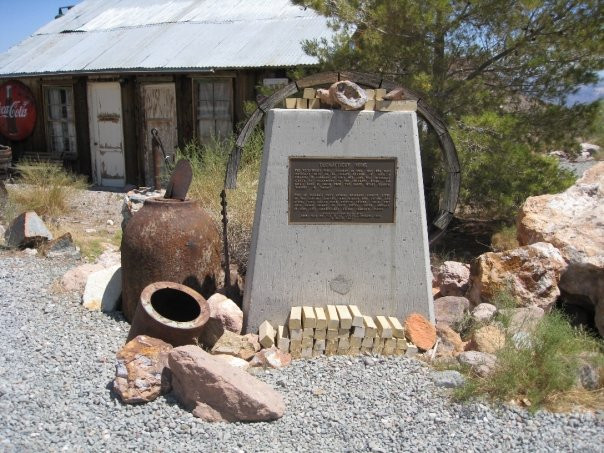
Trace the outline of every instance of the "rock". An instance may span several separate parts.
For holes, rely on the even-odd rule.
[[[487,303],[481,303],[476,306],[472,311],[472,315],[473,319],[477,322],[486,323],[490,322],[494,317],[497,311],[497,306]]]
[[[255,355],[250,362],[251,367],[275,368],[278,369],[289,365],[292,359],[290,353],[284,352],[273,346],[273,347],[267,349],[263,349],[255,354]]]
[[[80,258],[80,252],[73,242],[72,237],[70,233],[66,233],[58,238],[43,244],[40,248],[40,252],[45,256],[49,258],[67,257]]]
[[[448,324],[436,324],[436,331],[437,335],[440,340],[436,355],[439,357],[448,356],[455,356],[464,350],[464,344],[459,334],[452,329]]]
[[[565,298],[579,305],[588,305],[592,310],[595,306],[596,325],[601,335],[604,335],[604,239],[602,219],[604,219],[604,162],[599,162],[586,171],[581,179],[563,193],[551,195],[545,195],[528,198],[521,208],[517,220],[518,239],[521,245],[547,241],[557,248],[568,265],[561,277],[559,287],[564,293]]]
[[[351,81],[346,80],[337,82],[331,85],[329,89],[317,89],[317,95],[323,104],[330,106],[339,106],[344,110],[354,110],[362,108],[368,100],[366,92],[359,86]]]
[[[513,344],[516,349],[527,349],[531,348],[533,344],[531,335],[527,332],[522,331],[518,331],[512,335],[511,339]]]
[[[234,302],[223,295],[216,293],[208,299],[208,304],[210,308],[210,317],[204,327],[200,338],[202,343],[211,349],[226,330],[240,335],[243,325],[243,312]]]
[[[432,348],[436,341],[436,329],[425,317],[417,313],[413,313],[406,318],[404,322],[404,327],[406,338],[420,349],[426,351]]]
[[[502,315],[508,318],[508,324],[507,331],[513,335],[518,332],[532,332],[539,322],[543,317],[545,313],[543,309],[536,306],[524,307],[513,309],[505,309],[501,310]]]
[[[491,301],[499,291],[509,291],[520,306],[529,305],[537,305],[548,310],[554,305],[560,294],[558,286],[561,274],[566,267],[566,263],[557,249],[548,243],[542,242],[498,253],[490,252],[479,256],[471,267],[471,288],[469,292],[469,298],[474,305]]]
[[[100,310],[104,312],[111,312],[117,310],[118,303],[120,299],[122,286],[121,278],[122,278],[121,265],[114,265],[114,266],[91,273],[88,277],[85,287],[83,297],[83,306],[88,309],[94,311]]]
[[[6,228],[2,225],[0,223],[0,245],[3,245],[5,240],[4,239],[5,234],[6,232]]]
[[[165,190],[156,191],[152,188],[147,187],[143,187],[138,189],[133,189],[125,194],[122,206],[122,219],[121,228],[124,230],[128,222],[136,212],[138,212],[143,206],[145,200],[152,197],[161,197],[165,195]]]
[[[61,284],[65,290],[76,292],[83,293],[88,277],[93,273],[102,270],[103,266],[99,264],[92,264],[86,263],[71,269],[66,272],[61,279]]]
[[[581,357],[577,373],[576,385],[590,391],[597,390],[604,386],[604,368],[596,365],[594,360],[587,360]]]
[[[459,354],[457,358],[460,364],[470,367],[473,372],[480,376],[484,377],[490,374],[493,370],[496,364],[496,357],[492,354],[476,351],[466,351]]]
[[[169,355],[169,365],[172,375],[172,385],[174,393],[184,406],[193,411],[193,415],[208,421],[266,421],[275,420],[283,416],[285,409],[285,404],[282,396],[267,384],[261,381],[242,370],[231,366],[207,353],[197,346],[189,345],[179,347],[172,350]]]
[[[117,250],[106,250],[96,259],[95,263],[100,265],[105,268],[121,264],[121,253]]]
[[[134,338],[118,351],[116,359],[116,376],[113,383],[113,388],[124,403],[140,403],[152,401],[160,395],[170,391],[170,373],[166,367],[168,362],[168,353],[172,350],[172,346],[156,338],[141,335]]]
[[[106,222],[106,223],[108,226],[112,226],[114,225],[114,221],[112,219],[108,219]]]
[[[5,245],[14,248],[36,248],[45,242],[54,238],[38,215],[34,211],[30,211],[21,214],[11,222],[5,233]]]
[[[465,383],[465,379],[462,374],[457,371],[453,370],[446,370],[442,371],[431,372],[431,378],[434,383],[437,387],[452,388],[457,388],[463,386]]]
[[[466,297],[446,296],[434,300],[434,308],[436,323],[445,323],[450,325],[454,325],[462,321],[469,310],[470,302]]]
[[[505,346],[506,337],[505,332],[495,325],[488,325],[475,330],[472,337],[473,344],[477,351],[492,354],[494,354]]]
[[[30,256],[34,256],[38,254],[38,253],[37,249],[33,248],[25,248],[23,251],[23,253]]]
[[[233,356],[224,354],[217,354],[212,356],[216,358],[222,360],[231,366],[245,370],[247,370],[250,366],[250,362],[247,361],[238,357]]]
[[[232,332],[225,330],[223,334],[211,349],[212,354],[225,354],[241,358],[245,360],[249,360],[261,349],[257,335],[249,334],[242,336]]]
[[[445,261],[438,269],[436,275],[436,280],[442,296],[464,296],[469,286],[470,272],[470,265],[453,261]]]

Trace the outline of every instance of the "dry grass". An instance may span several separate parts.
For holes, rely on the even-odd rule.
[[[491,248],[496,252],[500,252],[517,248],[519,245],[517,238],[517,229],[515,225],[509,226],[504,226],[491,236]]]
[[[593,411],[604,411],[604,388],[597,389],[592,391],[580,388],[574,388],[564,392],[556,393],[548,397],[547,404],[548,409],[557,412],[568,412],[580,410]]]
[[[238,177],[238,185],[237,189],[227,191],[228,229],[229,249],[231,260],[239,264],[241,270],[245,272],[248,260],[258,184],[264,137],[261,130],[256,130],[245,147]],[[233,140],[220,141],[216,140],[207,145],[200,146],[196,143],[188,144],[184,149],[177,152],[176,159],[187,158],[191,163],[193,170],[193,180],[189,192],[191,198],[197,200],[213,219],[218,229],[222,232],[220,194],[223,188],[225,173],[229,155],[233,146]]]
[[[21,190],[9,192],[9,198],[17,208],[15,211],[34,211],[43,218],[54,218],[68,211],[68,200],[79,190],[87,188],[87,184],[84,177],[73,175],[59,165],[47,162],[28,160],[22,160],[16,165],[20,175],[17,182],[21,184]]]

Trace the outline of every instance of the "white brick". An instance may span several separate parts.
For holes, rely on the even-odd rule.
[[[327,330],[323,329],[315,329],[314,336],[315,340],[325,340],[327,337]]]
[[[340,321],[340,329],[350,329],[352,326],[352,317],[347,306],[343,305],[337,305],[336,308]]]
[[[314,338],[314,329],[305,327],[302,331],[302,337],[305,338]]]
[[[289,329],[290,340],[294,340],[301,341],[303,337],[303,330],[301,329]]]
[[[327,326],[328,330],[338,330],[340,321],[339,320],[339,316],[338,316],[336,307],[332,305],[327,305],[326,310]]]
[[[283,326],[278,326],[277,333],[277,347],[284,352],[289,352],[290,343],[290,339],[288,337],[288,332],[289,334],[287,327]]]
[[[337,330],[327,330],[326,335],[326,339],[329,340],[335,340],[339,338],[339,331]]]
[[[363,327],[364,325],[364,320],[363,316],[360,311],[356,305],[349,305],[348,308],[350,313],[352,317],[352,326],[355,327]]]
[[[377,334],[377,327],[373,319],[369,316],[364,316],[364,320],[365,334],[366,337],[374,338]]]
[[[325,310],[321,307],[314,307],[315,312],[316,324],[315,328],[318,329],[326,329],[327,327],[327,318],[325,312]]]
[[[316,320],[314,308],[309,306],[303,306],[302,309],[302,321],[304,329],[309,328],[313,328],[313,330],[316,326]]]
[[[297,306],[291,308],[289,320],[288,325],[289,329],[292,330],[301,329],[302,327],[302,322],[301,307]]]
[[[399,320],[395,317],[388,317],[389,322],[392,327],[392,333],[393,337],[399,339],[405,339],[404,330]]]
[[[392,336],[392,328],[389,323],[385,316],[376,316],[375,319],[378,331],[378,335],[382,338],[391,338]]]
[[[352,331],[352,335],[353,337],[364,338],[365,336],[365,328],[363,327],[353,327]]]
[[[275,337],[275,331],[271,324],[268,321],[264,321],[259,327],[259,341],[261,345],[265,348],[269,348],[274,345]]]

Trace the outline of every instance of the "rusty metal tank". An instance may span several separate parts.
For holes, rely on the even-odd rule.
[[[215,292],[217,281],[221,271],[220,244],[219,232],[209,216],[195,201],[159,198],[148,198],[141,209],[130,220],[124,230],[121,244],[122,266],[122,308],[124,316],[131,323],[143,289],[153,282],[166,281],[182,284],[191,288],[207,298]]]

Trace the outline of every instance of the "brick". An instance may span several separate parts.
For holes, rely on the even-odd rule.
[[[383,339],[376,337],[374,340],[374,344],[372,350],[373,353],[376,354],[380,354],[382,353],[384,344],[383,343]]]
[[[288,324],[290,331],[297,329],[301,329],[302,327],[302,322],[301,307],[297,306],[291,308]]]
[[[315,312],[315,316],[316,322],[315,328],[318,329],[327,329],[327,318],[325,312],[325,310],[321,307],[316,307],[314,308]]]
[[[373,338],[377,335],[377,327],[372,317],[368,316],[364,316],[364,320],[365,334],[366,337]]]
[[[392,336],[395,338],[400,339],[405,339],[404,330],[399,320],[395,317],[388,317],[388,320],[392,328]]]
[[[316,326],[316,318],[314,308],[309,306],[306,306],[302,307],[302,323],[304,328],[313,328],[313,330]]]
[[[315,331],[314,336],[315,340],[326,340],[327,336],[327,330],[325,329],[315,329]]]
[[[369,347],[369,348],[373,347],[374,339],[374,338],[365,337],[364,339],[363,337],[362,344],[361,342],[362,347]]]
[[[276,343],[278,348],[284,352],[289,352],[290,343],[290,339],[288,337],[288,331],[287,327],[283,326],[278,326],[277,333]]]
[[[324,340],[315,340],[313,347],[313,349],[318,350],[324,351],[326,348],[326,341]]]
[[[296,98],[286,98],[285,101],[285,107],[288,109],[294,109],[296,108],[297,100]]]
[[[363,110],[368,111],[374,111],[375,109],[375,100],[368,100],[365,104]]]
[[[340,329],[338,332],[338,338],[349,338],[350,334],[350,330],[348,329]]]
[[[316,95],[316,90],[313,88],[304,88],[302,97],[306,99],[315,99]]]
[[[301,351],[302,347],[301,340],[291,340],[290,338],[290,352],[295,351]]]
[[[303,348],[301,352],[301,357],[304,358],[311,358],[313,353],[313,349],[311,348]]]
[[[320,350],[313,349],[312,352],[312,357],[318,357],[322,355],[323,355],[324,351]]]
[[[340,321],[339,320],[339,316],[338,316],[336,307],[332,305],[327,305],[326,310],[327,326],[328,330],[338,330]]]
[[[337,305],[336,308],[340,321],[339,325],[340,329],[350,329],[352,326],[352,317],[347,306],[343,305]]]
[[[296,340],[301,341],[303,337],[303,330],[301,329],[289,329],[289,332],[290,340]]]
[[[405,353],[405,357],[413,357],[417,355],[418,353],[418,347],[410,343],[407,343],[407,349]]]
[[[302,331],[302,337],[305,338],[314,338],[314,335],[315,329],[311,328],[307,328],[305,327]]]
[[[401,111],[417,111],[417,101],[413,100],[376,100],[375,110],[378,111],[386,112]]]
[[[259,327],[259,341],[261,345],[265,348],[269,348],[274,345],[275,337],[275,330],[272,326],[268,321],[264,321]]]
[[[382,98],[386,95],[387,91],[386,89],[375,89],[375,99],[376,101],[380,101],[384,99]]]
[[[308,108],[311,109],[319,109],[321,105],[319,99],[309,99],[308,102]]]
[[[340,338],[338,344],[338,349],[340,349],[347,350],[350,346],[350,341],[348,337],[344,338]]]
[[[292,359],[300,359],[301,357],[301,350],[297,350],[293,351],[290,351],[290,356],[291,354]]]
[[[308,99],[298,98],[296,98],[296,109],[308,109]]]
[[[363,327],[364,325],[364,320],[363,316],[360,311],[356,305],[349,305],[348,308],[352,318],[352,326],[355,327]]]
[[[339,337],[339,331],[335,330],[327,330],[326,333],[326,338],[327,340],[331,340],[338,339]]]
[[[386,317],[384,316],[376,316],[375,318],[376,326],[377,324],[378,335],[383,338],[391,338],[392,336],[392,328],[389,323]]]
[[[326,340],[326,348],[325,346],[326,354],[328,350],[329,351],[334,353],[337,351],[338,345],[338,341],[328,340]]]
[[[356,355],[360,354],[360,345],[359,347],[353,346],[351,346],[348,351],[348,354],[351,355]]]
[[[370,353],[371,353],[372,347],[362,346],[361,345],[360,352],[361,354]]]
[[[302,349],[312,347],[314,343],[314,339],[312,338],[303,338],[301,343],[302,347]]]
[[[351,337],[349,341],[350,347],[360,348],[362,342],[362,338],[356,337]]]
[[[392,338],[387,338],[389,339],[385,339],[384,344],[384,348],[385,348],[393,350],[396,348],[397,343],[396,339]]]
[[[401,350],[406,351],[408,345],[406,339],[402,338],[403,339],[397,339],[397,343],[396,348],[397,349]]]
[[[363,91],[365,91],[367,95],[367,99],[370,100],[374,100],[375,98],[375,90],[373,89],[366,89]]]
[[[352,337],[364,338],[365,336],[365,328],[363,327],[353,327],[352,332]]]

